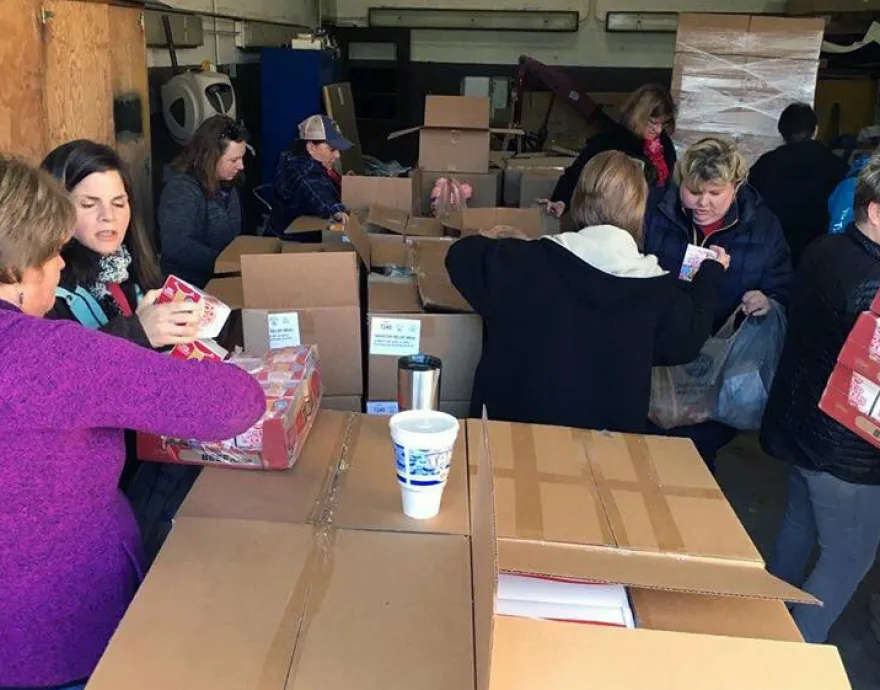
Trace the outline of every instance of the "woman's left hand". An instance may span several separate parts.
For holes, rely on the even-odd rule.
[[[771,305],[768,297],[762,292],[757,290],[753,290],[748,292],[743,296],[742,303],[744,313],[748,316],[764,316],[769,312]]]
[[[492,239],[506,239],[511,238],[525,240],[530,240],[529,236],[519,229],[509,226],[503,225],[499,225],[489,229],[481,230],[479,234]]]

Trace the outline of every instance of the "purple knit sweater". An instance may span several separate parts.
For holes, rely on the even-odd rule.
[[[0,300],[0,550],[0,686],[42,687],[70,682],[90,675],[128,605],[142,575],[140,537],[130,506],[117,486],[124,459],[124,428],[204,440],[220,440],[242,433],[264,413],[265,401],[261,388],[251,376],[233,365],[180,361],[70,322],[31,318]]]

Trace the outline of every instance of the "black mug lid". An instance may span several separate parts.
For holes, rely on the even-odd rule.
[[[425,354],[418,354],[399,358],[398,363],[398,369],[402,369],[416,371],[423,371],[438,370],[442,368],[442,363],[439,358]]]

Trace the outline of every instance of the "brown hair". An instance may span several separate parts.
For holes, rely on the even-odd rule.
[[[642,246],[643,226],[648,189],[642,164],[619,151],[607,151],[594,156],[585,166],[573,195],[571,213],[573,218],[581,228],[599,225],[613,225],[629,232],[640,247]]]
[[[871,203],[880,203],[880,149],[874,153],[869,161],[863,168],[858,177],[854,198],[853,213],[853,220],[857,223],[864,223],[868,221],[868,209]]]
[[[173,169],[190,175],[198,181],[209,199],[215,198],[219,192],[220,184],[216,177],[216,167],[231,142],[245,143],[250,139],[246,128],[225,115],[217,115],[209,118],[201,124],[172,165]]]
[[[658,84],[647,84],[634,91],[621,106],[622,122],[627,128],[639,137],[643,137],[651,119],[664,120],[664,131],[668,134],[674,133],[676,112],[675,104],[668,89]]]
[[[161,287],[163,281],[156,256],[156,251],[142,221],[135,196],[131,179],[125,164],[114,150],[104,145],[87,140],[76,140],[55,148],[43,161],[41,167],[50,173],[63,184],[68,192],[72,192],[84,179],[95,173],[114,171],[120,175],[127,195],[131,218],[123,242],[130,252],[132,259],[132,268],[138,284],[144,291]],[[76,242],[71,242],[63,252],[66,264],[65,272],[71,273],[79,284],[93,283],[97,278],[87,272],[97,269],[83,264]]]
[[[35,169],[18,159],[0,155],[0,283],[13,284],[20,282],[26,269],[40,267],[59,253],[70,238],[76,221],[76,212],[64,188],[48,173]]]
[[[687,148],[681,160],[677,164],[674,177],[677,184],[697,193],[706,183],[729,182],[738,187],[748,176],[749,170],[746,162],[736,143],[732,140],[719,137],[706,137]]]

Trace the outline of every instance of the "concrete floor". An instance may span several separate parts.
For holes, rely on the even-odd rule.
[[[784,466],[763,453],[758,444],[756,436],[743,434],[720,453],[718,464],[718,479],[729,500],[765,558],[769,558],[784,509],[786,495]],[[880,562],[879,560],[831,632],[829,642],[838,646],[854,690],[880,690],[880,644],[871,632],[868,610],[868,599],[872,592],[880,593]]]

